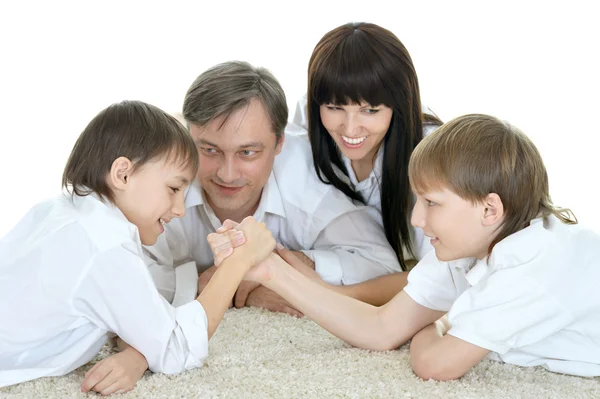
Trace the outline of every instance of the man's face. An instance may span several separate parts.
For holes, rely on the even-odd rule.
[[[276,134],[271,130],[271,121],[262,103],[257,99],[252,99],[248,106],[231,114],[224,125],[224,117],[216,118],[204,126],[190,125],[190,133],[198,147],[200,162],[197,178],[205,193],[210,206],[217,212],[224,214],[239,215],[243,212],[245,216],[253,214],[260,201],[262,190],[270,175],[275,157],[281,151],[283,137],[277,142]]]

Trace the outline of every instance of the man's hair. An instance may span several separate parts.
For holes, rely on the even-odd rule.
[[[166,161],[178,162],[192,169],[195,175],[198,168],[199,158],[195,143],[184,127],[173,117],[156,107],[139,101],[125,101],[108,106],[93,118],[76,141],[63,172],[62,185],[67,191],[82,197],[93,192],[114,203],[113,194],[108,185],[106,179],[114,161],[121,156],[132,160],[134,170],[141,167],[146,163],[164,157]]]
[[[250,101],[255,98],[261,101],[270,118],[272,131],[277,135],[277,142],[283,134],[288,118],[288,109],[284,92],[278,81],[267,69],[260,67],[255,67],[244,61],[229,61],[215,66],[202,73],[192,84],[186,94],[183,106],[183,116],[188,123],[203,126],[220,117],[224,117],[223,125],[231,114],[249,105]]]
[[[422,140],[413,152],[409,165],[409,174],[411,185],[416,192],[423,193],[447,188],[462,198],[475,204],[482,203],[490,193],[496,193],[501,199],[504,209],[504,219],[496,237],[489,247],[488,252],[492,250],[495,244],[510,235],[528,226],[532,219],[553,214],[564,223],[574,224],[578,221],[569,209],[555,207],[551,202],[547,173],[541,156],[534,144],[523,132],[508,123],[491,116],[478,114],[470,114],[453,119]]]
[[[414,255],[409,217],[412,205],[412,199],[407,172],[410,155],[423,136],[423,125],[442,125],[437,118],[422,112],[417,74],[408,51],[398,38],[388,30],[372,23],[348,23],[326,33],[316,45],[309,62],[308,71],[307,109],[309,124],[308,131],[313,153],[313,162],[319,178],[324,182],[333,185],[351,198],[365,203],[365,199],[336,174],[333,165],[348,174],[337,147],[321,121],[320,106],[329,103],[339,105],[358,104],[363,101],[373,106],[384,105],[392,109],[392,120],[382,144],[384,146],[380,195],[384,229],[388,241],[394,250],[403,269],[407,269],[405,262],[409,255]]]

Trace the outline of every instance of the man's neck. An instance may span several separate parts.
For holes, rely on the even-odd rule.
[[[261,200],[262,194],[257,200],[252,202],[252,205],[248,206],[244,206],[238,209],[225,209],[217,207],[212,201],[208,200],[208,203],[212,209],[215,215],[219,220],[221,224],[228,219],[240,223],[245,217],[249,216],[253,216],[257,209]]]

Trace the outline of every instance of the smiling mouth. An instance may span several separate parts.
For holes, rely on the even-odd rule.
[[[342,135],[341,138],[342,136],[343,141],[351,145],[356,145],[360,144],[366,140],[367,136],[360,137],[356,138],[350,138]]]

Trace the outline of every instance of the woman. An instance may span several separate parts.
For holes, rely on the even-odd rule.
[[[393,33],[377,25],[366,23],[349,23],[334,29],[323,36],[315,48],[309,62],[307,94],[299,102],[292,124],[307,129],[313,152],[314,166],[321,180],[334,185],[354,200],[376,208],[381,212],[386,237],[396,253],[403,270],[409,270],[407,265],[423,257],[431,248],[420,229],[413,229],[409,223],[413,197],[410,191],[407,168],[412,151],[424,136],[442,123],[429,109],[421,106],[417,75],[408,51]]]

